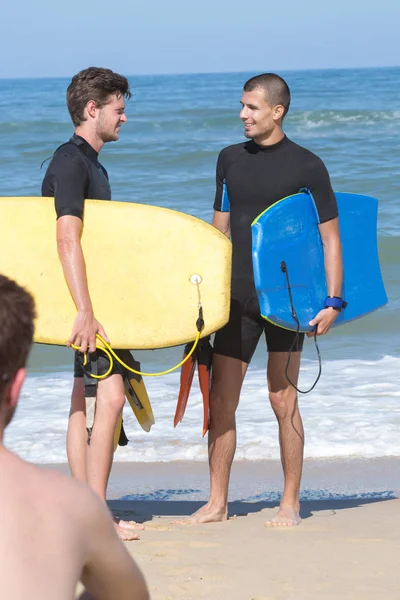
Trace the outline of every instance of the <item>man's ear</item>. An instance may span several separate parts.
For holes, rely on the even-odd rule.
[[[276,121],[283,119],[285,112],[285,110],[283,106],[281,105],[276,105],[273,109],[273,119]]]
[[[9,398],[8,403],[10,408],[15,410],[21,390],[27,374],[26,368],[22,368],[17,371],[12,380],[10,384],[8,398]]]
[[[86,105],[85,109],[87,113],[90,118],[94,118],[96,117],[97,105],[95,101],[90,99]]]

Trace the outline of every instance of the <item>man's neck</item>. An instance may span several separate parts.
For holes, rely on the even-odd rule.
[[[99,139],[95,132],[88,130],[82,125],[77,127],[76,126],[74,133],[78,136],[82,138],[99,154],[104,145],[103,141]]]
[[[271,146],[278,143],[283,139],[285,135],[281,127],[278,127],[273,130],[267,134],[262,136],[253,138],[254,142],[259,146]]]

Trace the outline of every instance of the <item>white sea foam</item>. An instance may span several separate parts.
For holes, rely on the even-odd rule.
[[[400,456],[400,358],[387,356],[378,361],[338,360],[324,362],[322,378],[313,392],[299,398],[306,434],[305,456],[315,458]],[[146,381],[156,420],[150,434],[141,431],[128,405],[124,411],[124,424],[130,443],[125,447],[119,447],[114,460],[131,462],[147,461],[206,460],[207,440],[201,438],[202,418],[202,404],[198,385],[195,379],[184,419],[177,429],[173,429],[173,419],[178,391],[179,375],[175,373],[163,378],[150,378]],[[66,461],[65,440],[72,375],[61,373],[52,375],[31,376],[26,383],[15,419],[6,431],[6,445],[23,457],[37,463]],[[238,447],[236,457],[240,459],[278,459],[277,425],[268,401],[264,370],[251,368],[246,378],[237,415],[238,431]],[[303,389],[309,387],[318,368],[314,361],[304,359],[300,384]]]
[[[337,125],[351,125],[374,126],[381,124],[387,123],[394,127],[400,120],[400,111],[396,111],[346,110],[318,110],[316,111],[299,111],[292,113],[291,118],[292,124],[295,124],[306,129],[321,128],[331,127]]]

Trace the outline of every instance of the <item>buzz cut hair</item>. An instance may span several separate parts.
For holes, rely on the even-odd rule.
[[[271,73],[265,73],[253,77],[244,84],[243,90],[246,92],[250,92],[258,89],[262,91],[268,104],[271,108],[280,104],[284,109],[283,118],[289,110],[291,97],[290,94],[290,90],[285,80],[277,74]]]

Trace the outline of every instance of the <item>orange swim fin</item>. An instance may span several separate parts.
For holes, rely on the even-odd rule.
[[[208,430],[209,422],[209,399],[211,383],[211,373],[213,349],[210,343],[209,336],[200,341],[195,351],[189,360],[183,366],[181,372],[181,382],[176,412],[174,422],[175,427],[183,418],[187,403],[193,379],[195,369],[197,364],[198,368],[199,384],[203,399],[203,421],[202,436],[204,436]],[[190,342],[185,348],[184,357],[190,352],[192,345]]]
[[[174,427],[176,427],[178,423],[182,421],[186,408],[188,399],[190,392],[195,370],[197,359],[193,354],[185,364],[181,367],[180,385],[179,395],[174,418]],[[185,358],[190,351],[193,344],[189,342],[185,347],[183,358]]]
[[[199,384],[203,399],[203,423],[202,436],[204,436],[208,430],[209,426],[209,403],[210,381],[210,373],[205,365],[200,365],[199,363],[198,368]]]

